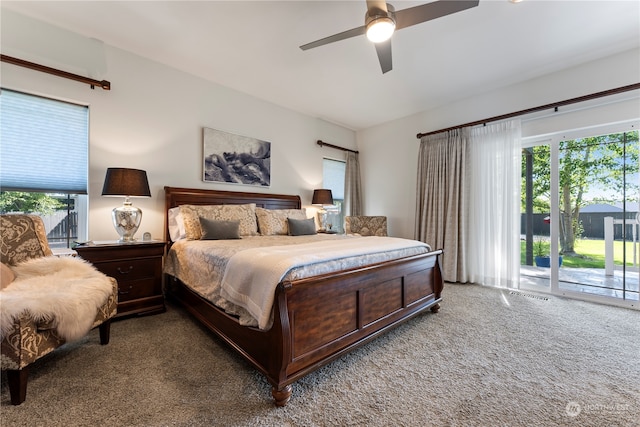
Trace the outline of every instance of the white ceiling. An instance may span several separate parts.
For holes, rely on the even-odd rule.
[[[307,51],[299,50],[300,45],[364,24],[365,0],[341,1],[91,1],[2,1],[2,7],[48,22],[276,104],[358,130],[443,105],[478,94],[640,46],[640,3],[636,0],[613,1],[567,0],[525,0],[517,4],[506,0],[481,0],[478,7],[398,31],[393,36],[393,71],[382,75],[374,47],[363,35]],[[391,0],[397,11],[426,2]]]

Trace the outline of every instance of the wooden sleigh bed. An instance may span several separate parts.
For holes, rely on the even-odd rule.
[[[416,315],[429,309],[438,312],[443,282],[438,261],[441,250],[435,250],[427,253],[328,274],[278,284],[273,305],[273,325],[267,330],[239,325],[237,318],[228,314],[202,297],[174,277],[168,275],[166,284],[168,296],[176,300],[200,322],[230,345],[266,377],[272,386],[272,394],[277,406],[285,406],[291,397],[293,382]],[[301,209],[300,196],[165,187],[165,220],[168,225],[168,209],[184,205],[254,204],[267,209]]]

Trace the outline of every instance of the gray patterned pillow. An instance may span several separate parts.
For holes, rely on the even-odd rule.
[[[256,207],[255,204],[244,204],[240,205],[182,205],[180,211],[183,216],[183,220],[187,239],[192,240],[200,240],[202,237],[202,229],[200,223],[200,218],[222,221],[239,221],[239,232],[240,236],[249,236],[258,235],[256,216],[255,211]]]
[[[256,214],[260,235],[285,235],[289,234],[289,228],[287,218],[300,219],[307,219],[305,208],[299,209],[277,209],[273,210],[256,207]]]

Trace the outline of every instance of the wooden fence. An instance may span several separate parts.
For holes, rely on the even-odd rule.
[[[49,245],[53,248],[62,248],[69,247],[70,243],[78,239],[78,212],[72,212],[68,213],[65,211],[58,211],[50,215],[43,215],[41,216],[44,223]]]

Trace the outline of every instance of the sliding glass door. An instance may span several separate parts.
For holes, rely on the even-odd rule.
[[[590,299],[606,299],[638,306],[638,269],[640,253],[640,216],[638,207],[640,186],[638,155],[638,131],[632,129],[620,132],[596,134],[571,138],[561,135],[523,147],[522,224],[521,288],[543,290],[559,294]]]

